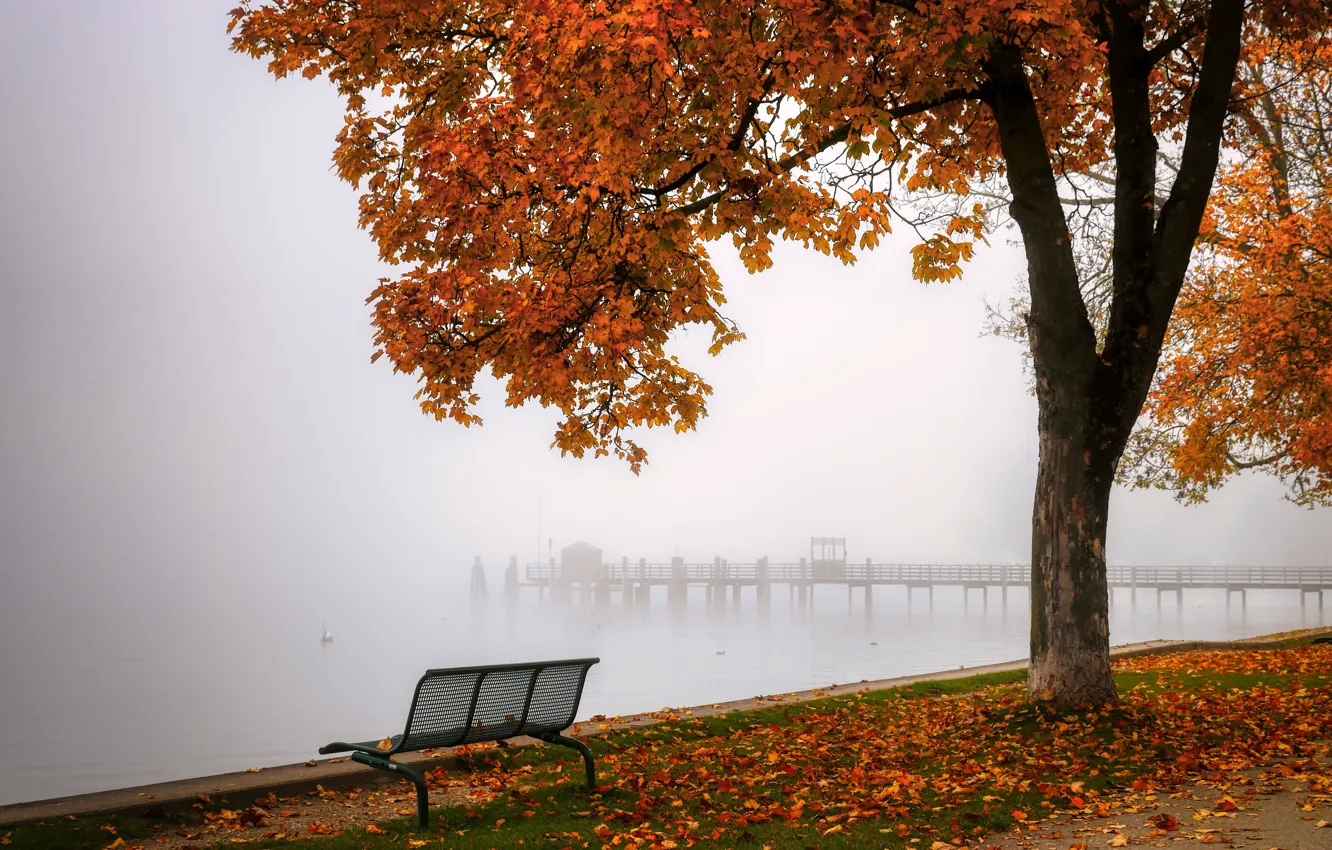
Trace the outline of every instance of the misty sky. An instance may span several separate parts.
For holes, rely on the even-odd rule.
[[[329,169],[341,105],[325,82],[271,79],[261,63],[229,53],[225,13],[235,0],[8,3],[0,34],[0,64],[5,82],[0,252],[0,664],[38,656],[56,664],[97,635],[124,628],[146,637],[266,616],[326,617],[369,596],[388,603],[411,585],[447,593],[478,554],[497,572],[511,552],[531,561],[543,541],[590,540],[614,557],[799,558],[812,535],[846,536],[852,559],[1010,561],[1026,558],[1035,463],[1035,402],[1026,392],[1018,346],[981,335],[985,301],[1002,302],[1020,272],[1018,251],[999,237],[957,284],[925,286],[911,280],[906,234],[851,268],[793,247],[778,250],[773,271],[749,277],[724,246],[716,258],[747,341],[706,363],[698,331],[680,347],[716,389],[699,433],[643,435],[652,460],[640,478],[615,460],[575,461],[548,449],[555,415],[539,409],[506,410],[494,381],[483,385],[483,429],[436,423],[417,411],[413,381],[369,360],[372,350],[366,296],[381,273],[370,238],[356,228],[356,196]],[[1323,563],[1332,553],[1328,515],[1292,507],[1270,481],[1237,481],[1205,507],[1180,507],[1165,494],[1115,492],[1108,557],[1119,563]]]

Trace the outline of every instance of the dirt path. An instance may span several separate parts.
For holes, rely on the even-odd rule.
[[[219,810],[211,801],[200,800],[202,823],[185,827],[164,824],[150,839],[138,838],[115,846],[116,837],[110,834],[107,841],[120,850],[193,850],[222,845],[238,845],[264,838],[293,838],[369,829],[374,832],[378,823],[397,817],[416,815],[414,787],[387,777],[385,781],[345,790],[317,790],[294,796],[268,795],[243,808]],[[484,802],[493,794],[487,787],[474,785],[466,776],[454,776],[441,772],[439,780],[431,779],[431,805],[463,806],[470,802]]]

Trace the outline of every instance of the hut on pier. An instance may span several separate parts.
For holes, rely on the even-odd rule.
[[[563,581],[588,583],[597,581],[601,577],[602,567],[602,549],[583,541],[578,541],[561,549],[560,576]]]
[[[821,537],[811,537],[811,554],[810,556],[813,578],[817,580],[840,579],[845,576],[846,562],[845,538]]]

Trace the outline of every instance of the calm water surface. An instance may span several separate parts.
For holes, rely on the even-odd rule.
[[[530,596],[512,610],[493,600],[484,612],[417,599],[327,623],[336,641],[320,644],[320,623],[296,618],[171,634],[150,645],[105,634],[90,642],[62,645],[58,637],[43,636],[40,663],[21,653],[0,684],[0,804],[307,760],[327,741],[372,739],[401,731],[415,680],[425,668],[594,655],[602,659],[589,676],[579,716],[623,714],[1016,659],[1026,656],[1028,624],[1026,593],[1010,590],[1006,612],[994,590],[986,606],[973,590],[965,607],[960,588],[937,588],[932,613],[919,589],[909,615],[903,588],[879,589],[868,615],[857,592],[851,614],[841,588],[820,588],[811,612],[792,610],[779,584],[768,616],[759,616],[749,591],[740,610],[705,611],[700,588],[693,588],[688,611],[667,611],[662,589],[647,609],[539,606]],[[1136,612],[1121,589],[1110,620],[1113,644],[1160,638],[1237,638],[1332,622],[1311,597],[1304,613],[1293,591],[1251,591],[1243,614],[1236,595],[1229,610],[1221,591],[1190,591],[1181,610],[1168,594],[1158,616],[1153,592],[1140,590]]]

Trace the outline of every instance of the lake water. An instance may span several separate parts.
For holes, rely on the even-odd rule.
[[[401,731],[414,682],[425,668],[594,655],[602,659],[589,676],[579,716],[623,714],[1023,658],[1027,651],[1027,594],[1010,590],[1006,612],[995,589],[984,607],[980,591],[972,591],[965,608],[961,588],[936,588],[932,612],[918,589],[910,615],[902,588],[879,588],[868,615],[858,591],[851,614],[841,588],[821,587],[809,613],[791,609],[785,587],[776,585],[768,615],[759,615],[749,590],[741,609],[705,610],[701,588],[692,588],[689,609],[669,612],[662,588],[647,608],[539,605],[530,594],[512,610],[493,600],[484,612],[419,599],[374,601],[358,614],[327,623],[335,642],[321,645],[318,626],[294,618],[239,624],[226,635],[179,630],[151,643],[105,635],[82,645],[31,647],[12,657],[0,688],[0,714],[7,732],[0,744],[0,804],[302,761],[328,741],[373,739]],[[1137,609],[1131,609],[1127,590],[1119,590],[1110,623],[1113,644],[1160,638],[1233,639],[1332,622],[1312,595],[1304,612],[1294,591],[1250,591],[1245,612],[1235,595],[1228,610],[1222,591],[1189,591],[1180,610],[1168,594],[1158,615],[1154,592],[1140,590]]]

